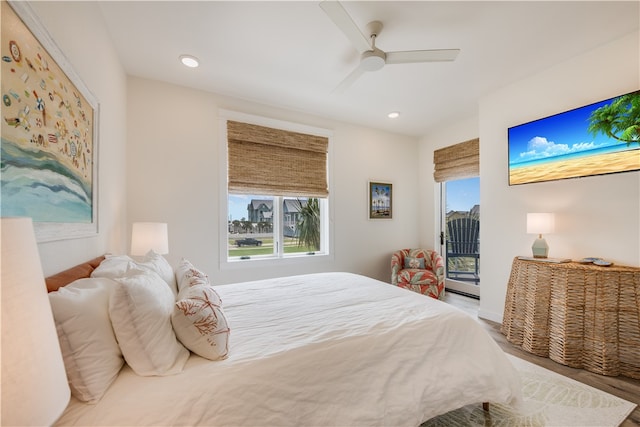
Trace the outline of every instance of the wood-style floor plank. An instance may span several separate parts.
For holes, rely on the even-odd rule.
[[[484,327],[503,350],[507,353],[588,385],[624,399],[637,405],[635,409],[621,425],[621,427],[640,427],[640,380],[629,378],[623,376],[615,377],[605,376],[578,369],[568,367],[555,362],[550,359],[531,354],[509,343],[506,338],[500,331],[500,324],[485,319],[481,319],[477,316],[479,305],[477,300],[450,292],[446,292],[444,301],[459,308],[474,317]]]

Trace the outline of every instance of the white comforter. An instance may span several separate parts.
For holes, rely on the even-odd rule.
[[[213,362],[192,354],[182,374],[164,377],[139,377],[126,366],[101,401],[93,406],[73,399],[57,424],[64,425],[142,425],[275,426],[416,426],[434,416],[465,405],[487,401],[514,404],[520,400],[520,380],[506,356],[478,323],[466,314],[440,301],[361,276],[347,273],[323,273],[217,286],[231,330],[230,356],[227,360]]]

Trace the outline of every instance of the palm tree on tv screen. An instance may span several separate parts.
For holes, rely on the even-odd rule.
[[[640,144],[640,91],[636,91],[616,98],[609,104],[601,107],[591,113],[589,121],[588,131],[595,137],[599,132],[619,141],[624,142],[629,146],[634,142]]]

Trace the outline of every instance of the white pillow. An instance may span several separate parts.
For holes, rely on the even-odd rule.
[[[95,403],[101,398],[117,376],[124,362],[110,322],[108,308],[110,294],[117,284],[113,280],[106,278],[87,278],[78,280],[49,294],[49,299],[51,304],[71,392],[76,398],[84,402]]]
[[[199,285],[210,285],[209,277],[204,273],[193,266],[191,262],[183,258],[176,269],[175,274],[177,284],[178,292],[182,292],[187,287]]]
[[[151,250],[150,250],[142,260],[136,261],[137,266],[150,269],[158,274],[167,284],[174,294],[174,298],[177,294],[177,287],[175,275],[173,269],[166,259],[161,255]]]
[[[171,319],[177,337],[188,349],[202,357],[212,360],[226,359],[228,353],[229,327],[221,305],[221,299],[213,287],[204,285],[196,285],[182,289],[175,305]]]
[[[125,359],[136,374],[144,376],[175,374],[181,372],[189,356],[189,352],[177,340],[171,324],[171,316],[175,299],[174,295],[157,273],[150,271],[131,271],[128,276],[115,279],[118,284],[111,295],[109,307],[109,311],[115,334]]]
[[[143,269],[152,271],[158,274],[167,284],[174,294],[174,298],[177,294],[177,289],[175,275],[171,266],[162,255],[155,253],[152,249],[140,260],[135,260],[128,256],[124,255],[115,256],[111,255],[106,257],[96,269],[92,272],[91,277],[106,277],[114,279],[130,275],[132,270],[138,270]]]
[[[105,259],[100,264],[91,274],[91,278],[109,278],[113,279],[125,276],[130,269],[135,268],[134,260],[128,256],[124,255],[115,256],[113,255],[107,255]]]

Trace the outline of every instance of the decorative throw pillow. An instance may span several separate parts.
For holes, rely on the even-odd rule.
[[[175,304],[171,319],[176,335],[185,347],[200,356],[212,360],[217,360],[226,358],[228,354],[228,343],[230,330],[221,305],[221,299],[213,287],[205,285],[196,285],[194,286],[186,287],[180,292],[178,300]]]
[[[191,262],[183,258],[176,269],[175,274],[179,294],[186,287],[201,285],[210,285],[209,277],[204,273],[193,266]]]
[[[405,257],[404,264],[404,268],[407,269],[425,269],[425,262],[424,258],[410,257]]]
[[[129,276],[115,279],[117,284],[110,298],[109,311],[114,332],[126,361],[137,375],[147,376],[175,374],[181,372],[190,354],[177,339],[171,324],[171,318],[175,297],[164,281],[157,273],[150,271],[131,271]]]
[[[108,307],[110,294],[117,285],[113,280],[106,278],[87,278],[79,280],[48,294],[52,309],[71,392],[79,400],[90,403],[99,401],[116,377],[124,363],[121,351],[116,340],[109,317]]]

